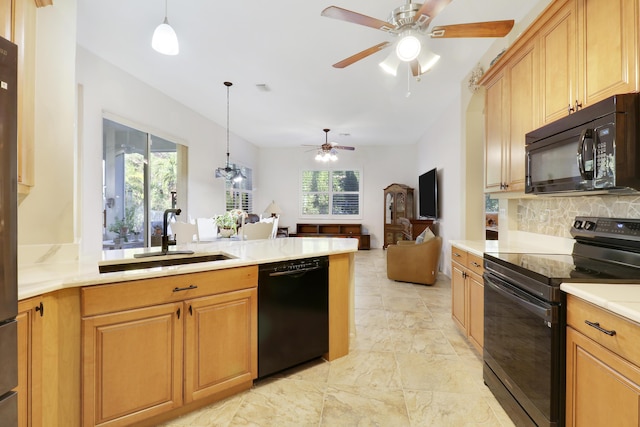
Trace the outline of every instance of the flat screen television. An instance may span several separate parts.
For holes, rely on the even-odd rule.
[[[421,218],[434,219],[438,219],[439,212],[438,207],[438,189],[437,168],[432,169],[419,176],[419,186],[418,190],[419,194],[419,215]]]

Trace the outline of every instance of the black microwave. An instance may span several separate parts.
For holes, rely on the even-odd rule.
[[[525,193],[542,194],[588,191],[608,192],[621,191],[636,191],[640,189],[640,145],[638,128],[640,124],[640,94],[636,93],[615,95],[526,134],[525,141],[526,160]]]

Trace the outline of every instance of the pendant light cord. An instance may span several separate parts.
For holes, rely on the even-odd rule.
[[[229,155],[230,157],[229,148],[229,142],[230,138],[229,127],[229,116],[230,108],[229,93],[229,89],[232,84],[231,82],[224,82],[224,84],[227,88],[227,121],[226,125],[227,151],[226,156],[227,154],[227,163],[226,165],[228,170],[230,164]]]

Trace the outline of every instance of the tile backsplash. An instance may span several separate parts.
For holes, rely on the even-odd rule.
[[[569,230],[576,215],[619,218],[640,218],[640,195],[634,195],[616,196],[612,195],[567,197],[553,197],[525,199],[518,199],[517,216],[518,230],[561,237],[571,238]]]

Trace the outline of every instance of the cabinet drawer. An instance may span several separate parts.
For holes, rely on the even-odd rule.
[[[249,288],[257,286],[258,278],[258,266],[250,266],[170,276],[148,279],[143,279],[104,285],[99,285],[81,288],[82,317],[178,301],[203,296]]]
[[[468,265],[467,264],[468,255],[466,251],[460,249],[452,245],[451,250],[451,257],[452,261],[456,262],[464,266]]]
[[[625,358],[635,364],[640,366],[640,325],[594,305],[572,295],[567,295],[567,324],[578,331],[615,353]],[[615,331],[615,334],[611,336],[593,326],[588,325],[585,320],[593,324],[598,323],[599,327],[607,331]]]
[[[484,271],[483,264],[483,258],[473,254],[468,253],[467,258],[467,268],[472,272],[479,275],[481,278]]]

